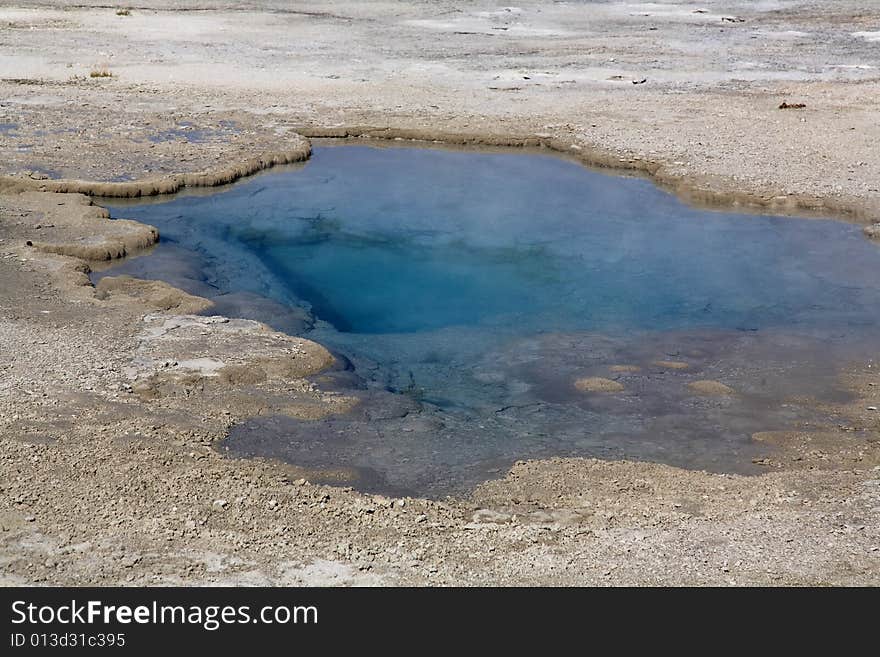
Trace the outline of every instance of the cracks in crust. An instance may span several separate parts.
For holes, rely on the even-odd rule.
[[[520,410],[532,407],[541,407],[545,405],[543,402],[534,402],[536,403],[522,404],[516,404],[508,405],[494,411],[495,415],[503,413],[509,410]]]

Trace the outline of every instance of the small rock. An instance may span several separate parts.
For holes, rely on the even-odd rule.
[[[121,565],[125,568],[130,568],[134,566],[141,561],[141,557],[137,556],[131,556],[127,557],[121,561]]]
[[[228,506],[228,504],[227,500],[223,499],[218,499],[213,501],[213,506],[216,507],[224,509]]]

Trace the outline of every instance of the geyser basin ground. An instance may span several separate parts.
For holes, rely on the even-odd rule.
[[[103,274],[159,278],[216,302],[211,312],[254,318],[325,344],[339,355],[337,369],[315,377],[318,385],[345,390],[362,398],[352,413],[317,422],[262,416],[236,427],[222,446],[234,455],[278,457],[305,469],[313,480],[347,483],[364,489],[436,495],[461,490],[498,472],[515,459],[563,454],[655,460],[682,466],[741,472],[757,471],[753,461],[768,450],[751,438],[754,432],[797,428],[822,421],[821,404],[846,397],[835,378],[836,366],[873,354],[880,331],[880,251],[853,226],[839,222],[710,212],[689,207],[646,180],[599,173],[552,155],[351,146],[316,147],[311,160],[301,167],[264,174],[212,194],[182,195],[165,202],[111,203],[113,215],[157,225],[163,241],[149,256],[133,259]]]

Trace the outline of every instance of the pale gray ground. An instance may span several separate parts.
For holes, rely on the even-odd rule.
[[[865,2],[527,2],[508,7],[484,2],[193,2],[193,11],[167,11],[179,2],[140,2],[127,17],[89,3],[20,2],[0,8],[0,175],[0,266],[0,577],[6,583],[269,583],[650,584],[725,583],[874,584],[880,580],[880,487],[876,363],[848,363],[840,376],[860,397],[839,412],[840,426],[755,437],[788,450],[758,478],[712,475],[649,464],[563,460],[517,464],[506,478],[488,483],[467,500],[395,502],[297,482],[298,474],[279,464],[225,460],[210,448],[232,421],[266,411],[315,417],[349,403],[315,389],[300,378],[322,363],[320,346],[297,343],[256,325],[172,319],[197,310],[201,301],[167,288],[127,282],[94,293],[75,258],[24,246],[25,240],[71,245],[100,241],[91,222],[78,223],[80,200],[10,192],[54,178],[135,182],[177,173],[209,171],[298,144],[294,134],[376,130],[496,141],[532,135],[590,159],[644,167],[692,199],[767,204],[777,209],[826,208],[870,226],[880,218],[880,8]],[[804,109],[777,110],[782,101],[807,104]],[[113,77],[88,77],[104,69]]]

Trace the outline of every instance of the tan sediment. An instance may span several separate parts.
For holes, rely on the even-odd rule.
[[[804,434],[802,432],[788,431],[763,431],[751,434],[751,439],[756,442],[771,445],[786,445],[797,441],[803,439]]]
[[[92,196],[131,198],[171,194],[188,187],[213,187],[231,183],[250,175],[275,166],[305,161],[310,156],[311,148],[308,139],[296,135],[286,137],[293,142],[287,149],[267,153],[238,162],[201,172],[174,174],[152,179],[120,182],[109,182],[78,180],[35,180],[10,176],[0,176],[0,193],[12,193],[26,191],[40,191],[64,193],[77,193]]]
[[[574,387],[581,392],[620,392],[625,389],[623,385],[616,381],[601,377],[585,377],[577,379],[574,383]]]
[[[207,299],[191,295],[162,281],[137,279],[127,275],[112,277],[105,277],[100,280],[95,287],[97,300],[126,303],[137,302],[145,309],[151,311],[173,312],[179,314],[190,314],[202,312],[213,304]]]
[[[68,242],[32,241],[29,246],[44,252],[70,256],[92,261],[111,260],[121,258],[134,251],[146,248],[155,244],[158,240],[158,232],[155,228],[129,220],[117,220],[118,228],[127,229],[124,233],[103,238],[83,238],[81,242],[75,243]],[[101,218],[109,219],[109,214]]]
[[[876,240],[880,240],[880,223],[875,223],[865,227],[863,230],[864,233],[868,238]]]
[[[353,400],[340,396],[326,397],[304,379],[333,363],[333,357],[325,348],[314,342],[275,331],[260,322],[216,316],[202,316],[161,312],[147,315],[137,339],[137,353],[125,370],[133,391],[143,402],[160,402],[185,410],[195,407],[228,409],[241,418],[265,414],[287,415],[303,419],[317,419],[351,407]],[[208,307],[211,302],[201,299]]]
[[[689,368],[689,363],[679,361],[663,360],[652,361],[652,365],[663,368],[667,369],[682,370]]]
[[[732,396],[736,394],[735,390],[728,386],[720,382],[712,380],[699,380],[687,384],[690,391],[700,395],[713,396]]]
[[[610,372],[621,373],[633,373],[641,371],[641,367],[636,365],[613,365],[609,367]]]
[[[79,194],[60,194],[28,191],[10,197],[22,209],[27,221],[21,222],[26,232],[27,239],[23,240],[25,246],[43,252],[94,261],[115,259],[155,244],[159,238],[157,228],[134,221],[122,219],[110,222],[110,213],[104,208],[94,204],[90,198]]]

